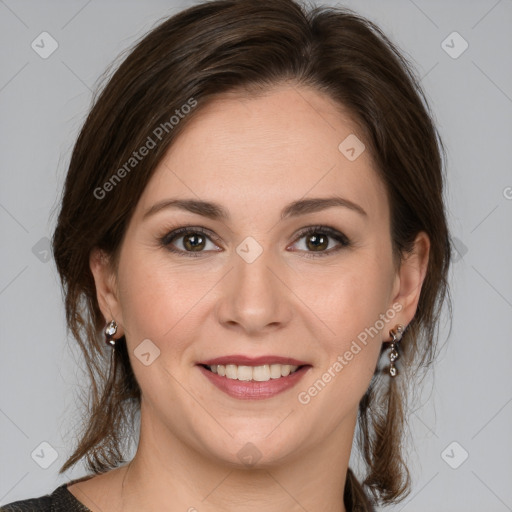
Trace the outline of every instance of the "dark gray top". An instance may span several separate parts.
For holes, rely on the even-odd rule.
[[[65,483],[56,488],[51,494],[10,503],[0,507],[0,512],[92,512],[83,504],[67,489],[68,485],[88,477],[84,478]],[[358,485],[357,489],[347,484],[345,487],[344,499],[347,512],[373,512],[374,509]],[[355,495],[358,496],[357,500],[360,504],[357,508],[354,504]],[[351,469],[347,470],[351,473]]]
[[[92,512],[88,508],[79,501],[76,498],[67,488],[68,483],[65,483],[58,487],[50,494],[39,497],[13,502],[0,507],[0,512]]]

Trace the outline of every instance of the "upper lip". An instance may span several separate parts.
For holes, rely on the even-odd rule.
[[[266,356],[262,356],[254,358],[242,355],[231,355],[227,356],[223,356],[197,363],[199,364],[210,366],[215,365],[224,365],[233,364],[238,366],[242,365],[251,366],[257,366],[269,364],[277,364],[299,366],[308,365],[309,363],[288,357],[274,356],[270,355]]]

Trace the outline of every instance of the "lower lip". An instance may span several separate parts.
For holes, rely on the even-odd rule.
[[[295,386],[299,381],[312,366],[305,366],[292,373],[287,376],[262,382],[254,381],[242,381],[220,376],[208,370],[202,366],[198,366],[201,372],[218,388],[233,398],[251,400],[265,399],[270,398]]]

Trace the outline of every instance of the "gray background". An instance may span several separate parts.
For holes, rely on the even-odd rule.
[[[448,150],[448,201],[450,226],[456,241],[455,261],[450,276],[454,306],[453,328],[421,403],[413,404],[411,423],[414,445],[410,451],[414,488],[408,499],[391,509],[399,511],[512,511],[512,383],[510,367],[512,362],[512,164],[512,1],[361,0],[342,3],[377,22],[406,53],[417,67]],[[2,242],[0,274],[1,346],[0,369],[0,504],[47,493],[65,481],[86,474],[81,464],[60,477],[56,471],[71,452],[77,386],[84,382],[72,340],[67,339],[58,278],[46,247],[54,225],[56,209],[73,142],[89,108],[96,81],[112,60],[161,19],[193,3],[182,1],[0,1],[1,74],[0,83],[1,162],[0,219]],[[45,30],[59,43],[56,51],[44,60],[30,45]],[[456,30],[470,46],[457,59],[447,53],[461,50],[463,42],[449,37],[443,49],[442,42]],[[58,458],[45,470],[42,466],[50,464],[53,450]],[[440,341],[447,338],[448,329],[445,325]]]

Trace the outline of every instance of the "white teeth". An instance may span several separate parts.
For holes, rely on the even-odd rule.
[[[237,376],[238,380],[244,381],[248,381],[252,380],[252,376],[253,372],[251,367],[247,366],[238,366],[238,371]]]
[[[232,380],[265,382],[270,380],[288,376],[291,373],[295,372],[300,367],[292,365],[271,364],[271,365],[252,366],[227,364],[229,365],[213,365],[209,366],[212,372]]]
[[[290,374],[291,372],[291,366],[289,365],[282,365],[281,371],[281,375],[284,376],[286,376]]]
[[[238,369],[236,365],[229,364],[231,365],[226,365],[225,370],[225,376],[228,378],[233,379],[237,379],[238,375]],[[217,365],[220,366],[222,365]]]
[[[258,366],[253,368],[252,371],[253,377],[252,375],[253,380],[262,382],[270,380],[270,370],[269,365],[264,365],[262,366]]]
[[[270,377],[273,379],[280,378],[281,376],[281,365],[277,364],[274,364],[270,365]]]

